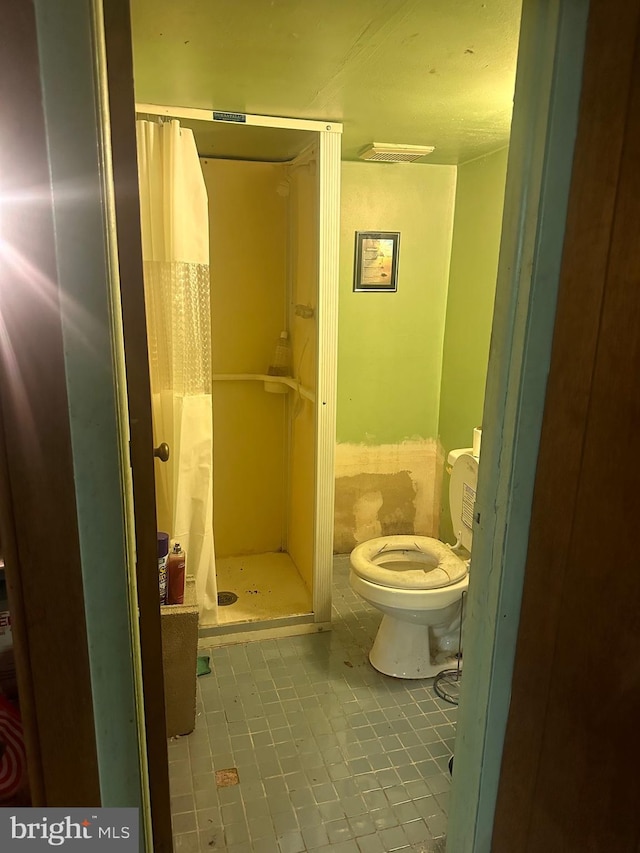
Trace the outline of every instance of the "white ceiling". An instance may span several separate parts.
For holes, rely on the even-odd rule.
[[[140,102],[344,122],[343,157],[352,160],[371,141],[435,145],[437,150],[423,162],[457,164],[500,148],[508,142],[513,94],[520,11],[520,0],[274,0],[131,0],[134,47],[136,99]]]

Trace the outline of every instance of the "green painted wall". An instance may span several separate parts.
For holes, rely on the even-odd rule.
[[[506,148],[458,167],[451,262],[445,326],[439,418],[439,436],[446,455],[451,449],[471,446],[473,428],[481,425],[492,320],[501,229],[508,152]],[[448,509],[448,476],[444,477],[443,488],[441,535],[446,541],[453,541]]]
[[[346,162],[342,168],[337,435],[338,442],[393,444],[409,438],[437,437],[443,341],[457,169],[453,166],[356,163]],[[352,293],[355,231],[360,230],[400,231],[401,235],[397,293]]]

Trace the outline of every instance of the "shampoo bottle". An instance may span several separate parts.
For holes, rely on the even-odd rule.
[[[281,376],[291,376],[291,347],[289,337],[287,331],[282,331],[277,341],[272,362],[269,366],[267,371],[268,375]]]

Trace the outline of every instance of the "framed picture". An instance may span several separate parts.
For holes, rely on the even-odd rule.
[[[372,232],[356,231],[355,238],[354,292],[387,291],[397,291],[400,232]]]

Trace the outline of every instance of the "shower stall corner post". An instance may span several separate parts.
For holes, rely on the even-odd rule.
[[[316,406],[315,507],[313,610],[315,623],[331,622],[331,597],[334,512],[334,479],[337,373],[337,329],[339,262],[341,133],[343,125],[330,123],[319,134],[318,182],[319,198],[318,290],[317,329],[318,336]]]

